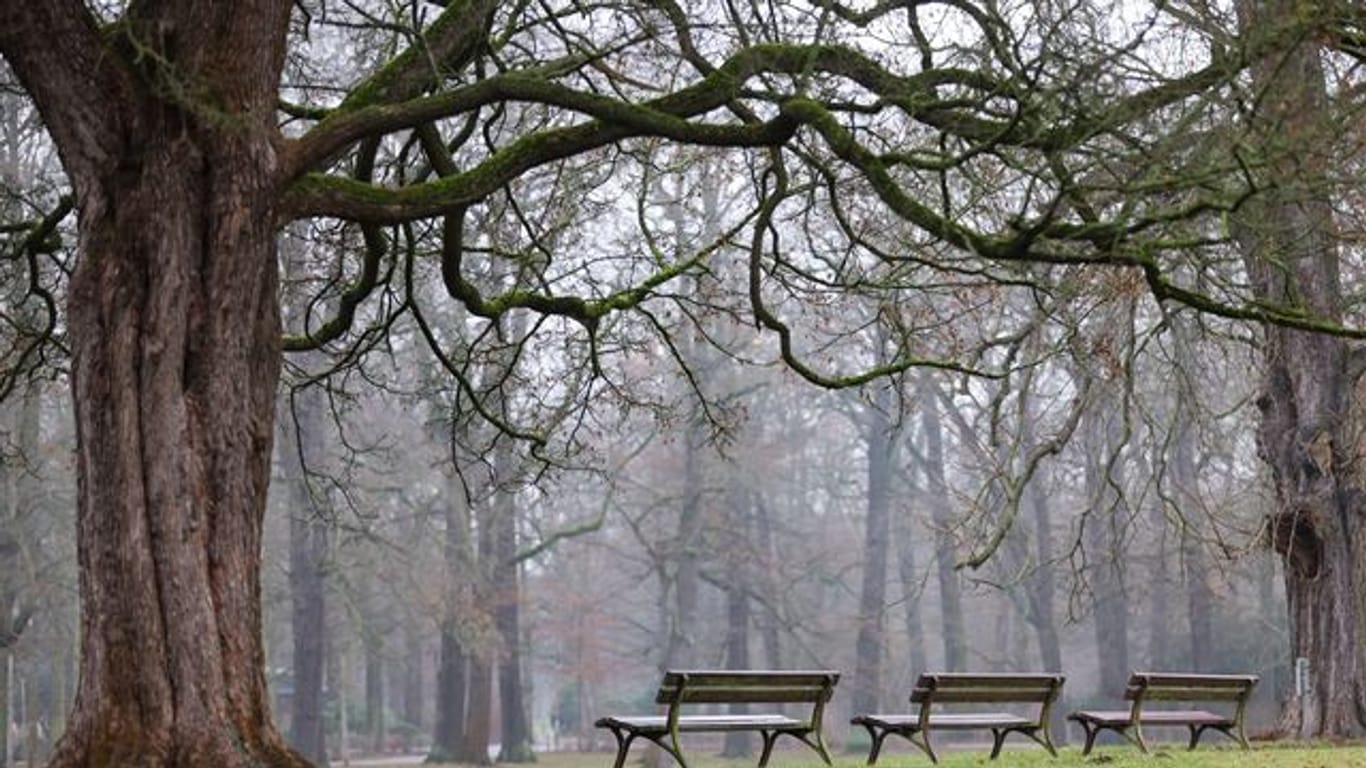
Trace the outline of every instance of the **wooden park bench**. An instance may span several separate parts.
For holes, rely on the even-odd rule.
[[[911,703],[921,705],[917,714],[860,714],[850,721],[867,729],[872,740],[867,765],[875,765],[886,736],[894,734],[904,737],[927,754],[933,763],[938,762],[930,741],[930,731],[972,730],[990,730],[993,736],[992,759],[999,755],[1004,739],[1009,733],[1018,732],[1036,741],[1056,756],[1049,729],[1050,713],[1064,682],[1064,676],[1043,674],[976,674],[942,673],[920,675],[910,698]],[[1031,717],[1005,712],[948,713],[932,710],[939,705],[960,703],[1039,704],[1036,716]]]
[[[1106,729],[1115,731],[1136,745],[1144,752],[1148,752],[1143,733],[1143,726],[1183,726],[1189,728],[1189,749],[1195,749],[1202,734],[1208,730],[1216,730],[1235,740],[1246,750],[1248,745],[1244,731],[1244,714],[1247,702],[1259,677],[1248,675],[1146,673],[1135,672],[1130,677],[1124,697],[1133,704],[1126,710],[1078,711],[1067,717],[1083,726],[1086,735],[1083,756],[1089,753],[1099,732]],[[1173,702],[1235,702],[1232,714],[1221,714],[1201,709],[1158,710],[1145,708],[1152,701]]]
[[[614,768],[622,768],[631,743],[638,737],[649,739],[673,756],[680,766],[687,767],[679,739],[681,733],[751,731],[761,734],[763,745],[758,767],[766,766],[776,739],[782,735],[792,736],[814,749],[828,766],[832,762],[821,732],[823,711],[839,678],[839,673],[831,671],[724,671],[681,670],[666,672],[657,694],[656,703],[668,706],[667,714],[659,716],[608,716],[595,721],[596,727],[611,729],[618,746]],[[756,714],[681,714],[684,705],[741,704],[773,704],[796,703],[812,705],[808,717],[799,719],[775,712]]]

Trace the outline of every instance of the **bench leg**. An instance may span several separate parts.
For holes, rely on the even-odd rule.
[[[919,732],[921,741],[917,742],[913,735],[907,735],[908,740],[920,747],[929,757],[933,763],[937,765],[938,761],[929,739],[928,730]]]
[[[995,760],[999,755],[1003,745],[1004,740],[1009,731],[1008,729],[1001,729],[993,728],[991,730],[993,737],[993,747],[989,758]]]
[[[670,738],[670,744],[665,744],[662,739],[656,741],[661,747],[670,753],[675,759],[681,768],[688,768],[687,762],[683,756],[679,742],[679,736],[676,731],[669,734]]]
[[[1085,733],[1085,741],[1082,754],[1083,757],[1088,756],[1093,747],[1095,739],[1100,729],[1099,727],[1094,727],[1089,723],[1082,720],[1077,720],[1081,724]]]
[[[1048,720],[1044,719],[1041,726],[1037,729],[1032,729],[1026,732],[1028,736],[1045,747],[1051,756],[1056,758],[1058,755],[1051,736],[1051,729]]]
[[[614,764],[614,768],[623,768],[626,756],[629,750],[630,746],[636,735],[635,733],[624,734],[620,729],[614,728],[610,728],[611,731],[617,743],[617,752]]]
[[[762,749],[758,764],[758,768],[764,768],[769,760],[775,742],[780,732],[766,731],[760,731],[762,742]]]
[[[1132,725],[1133,735],[1131,738],[1126,730],[1122,732],[1128,738],[1136,744],[1144,754],[1149,754],[1149,750],[1146,744],[1142,729],[1141,722],[1136,719]]]
[[[866,765],[871,767],[875,765],[880,753],[881,748],[885,739],[890,732],[884,729],[877,729],[873,725],[865,723],[864,726],[869,733],[871,746]]]
[[[766,760],[772,744],[779,735],[786,734],[798,739],[816,751],[826,765],[833,766],[832,760],[823,738],[823,734],[817,730],[803,732],[781,731],[772,733],[772,741],[768,741],[769,737],[765,735],[767,745],[765,749],[764,760]],[[760,768],[763,768],[764,763],[760,762]],[[814,733],[814,740],[811,738]]]

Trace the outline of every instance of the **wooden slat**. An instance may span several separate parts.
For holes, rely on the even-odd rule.
[[[1198,688],[1246,688],[1256,684],[1260,678],[1254,675],[1164,673],[1136,672],[1131,675],[1130,685],[1145,684],[1151,686],[1168,686]]]
[[[812,703],[828,701],[839,676],[837,672],[827,671],[746,670],[742,671],[712,670],[673,670],[666,673],[656,698],[656,703]]]
[[[1212,688],[1200,687],[1148,687],[1144,697],[1145,701],[1235,701],[1245,697],[1247,689]]]
[[[680,679],[686,675],[689,687],[701,687],[714,685],[723,686],[771,685],[798,686],[802,685],[821,686],[826,684],[827,679],[837,682],[840,674],[834,671],[812,670],[744,670],[740,671],[718,670],[671,670],[666,672],[661,686],[676,687]]]
[[[794,688],[754,687],[732,688],[711,687],[705,688],[694,688],[687,686],[682,689],[681,693],[676,689],[661,689],[656,703],[670,703],[674,701],[692,704],[723,703],[791,703],[814,702],[828,700],[831,690],[824,688],[814,688],[808,687]]]
[[[930,728],[963,729],[974,729],[1019,726],[1038,726],[1038,722],[1029,718],[1009,713],[985,712],[983,713],[935,713],[930,716]],[[857,725],[867,723],[895,730],[917,729],[920,723],[920,716],[909,714],[867,714],[852,718],[851,723]]]
[[[1026,703],[1047,701],[1055,695],[1052,689],[1043,690],[1031,688],[971,688],[921,689],[913,689],[911,703],[923,703],[928,700],[937,703],[988,703],[1019,702]]]
[[[911,703],[937,702],[956,703],[1045,702],[1055,697],[1064,679],[1061,675],[1033,674],[1007,674],[927,673],[920,676],[911,696]]]
[[[699,732],[706,731],[710,732],[765,729],[803,731],[811,728],[808,722],[779,715],[697,715],[679,717],[679,731]],[[603,717],[596,722],[597,727],[612,726],[626,728],[636,732],[653,733],[663,733],[668,731],[668,717],[658,716]]]
[[[1178,711],[1144,710],[1141,714],[1140,721],[1145,724],[1162,725],[1214,725],[1225,726],[1234,724],[1234,720],[1228,716],[1202,710],[1182,710]]]
[[[950,687],[970,688],[974,687],[985,688],[1025,688],[1034,687],[1050,689],[1062,684],[1063,676],[1042,674],[1003,674],[987,673],[979,674],[957,673],[926,673],[919,676],[917,687],[945,688]]]

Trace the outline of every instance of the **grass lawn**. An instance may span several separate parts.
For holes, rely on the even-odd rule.
[[[1044,751],[1028,748],[1010,749],[1009,745],[995,762],[988,759],[989,747],[981,751],[959,750],[941,754],[939,768],[1078,768],[1094,766],[1108,768],[1366,768],[1366,745],[1337,746],[1279,743],[1275,744],[1255,744],[1252,750],[1203,746],[1193,753],[1178,745],[1158,745],[1150,756],[1130,747],[1099,747],[1084,759],[1076,747],[1062,749],[1058,758],[1051,758]],[[544,753],[528,768],[611,768],[613,754],[604,753]],[[935,768],[923,754],[893,749],[890,744],[878,763],[878,768]],[[783,749],[770,759],[769,768],[824,768],[824,764],[811,753]],[[723,760],[712,757],[705,748],[689,756],[685,743],[685,753],[690,759],[690,768],[753,768],[755,760]],[[834,768],[863,768],[865,755],[836,754]],[[639,768],[645,748],[633,747],[626,768]],[[660,768],[677,768],[673,761],[664,759]]]

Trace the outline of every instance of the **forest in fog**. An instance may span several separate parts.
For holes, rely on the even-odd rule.
[[[473,419],[399,325],[384,348],[321,388],[306,361],[289,370],[281,395],[264,556],[265,645],[275,716],[285,730],[296,729],[302,702],[337,760],[344,732],[350,755],[430,749],[441,695],[460,695],[458,732],[469,749],[503,746],[509,696],[522,713],[522,736],[539,749],[603,749],[611,738],[591,723],[607,712],[649,711],[662,668],[829,668],[842,670],[836,713],[904,708],[914,676],[923,671],[1063,671],[1066,706],[1115,701],[1131,668],[1253,672],[1264,677],[1253,708],[1253,728],[1270,727],[1276,698],[1291,682],[1278,563],[1261,539],[1271,491],[1256,455],[1251,401],[1256,366],[1244,340],[1213,337],[1192,320],[1153,313],[1140,292],[1101,274],[1066,310],[1071,323],[1031,342],[1051,345],[1023,377],[998,382],[945,371],[917,370],[848,391],[822,391],[747,353],[733,322],[720,315],[678,349],[688,376],[645,364],[661,351],[641,348],[608,375],[652,400],[591,399],[575,415],[575,451],[549,466]],[[65,393],[42,381],[28,383],[6,412],[4,598],[14,622],[8,644],[13,749],[47,749],[73,694],[77,619],[71,533],[72,431]],[[933,322],[946,335],[987,337],[1036,313],[983,291],[972,306]],[[555,384],[521,379],[505,389],[511,401],[543,399]],[[312,672],[320,699],[299,700],[299,675]],[[475,383],[502,376],[495,361],[469,374]],[[835,725],[835,743],[855,734]],[[313,248],[301,233],[295,254]]]
[[[302,766],[399,753],[458,763],[527,762],[545,750],[610,750],[598,716],[652,711],[662,671],[673,669],[835,669],[842,673],[825,732],[842,747],[853,713],[903,711],[920,672],[1060,672],[1068,678],[1058,710],[1119,703],[1133,669],[1258,674],[1248,730],[1313,738],[1359,736],[1366,727],[1366,535],[1363,281],[1366,12],[1353,0],[672,1],[188,0],[0,0],[0,723],[0,767],[35,756],[55,766],[109,764]]]

